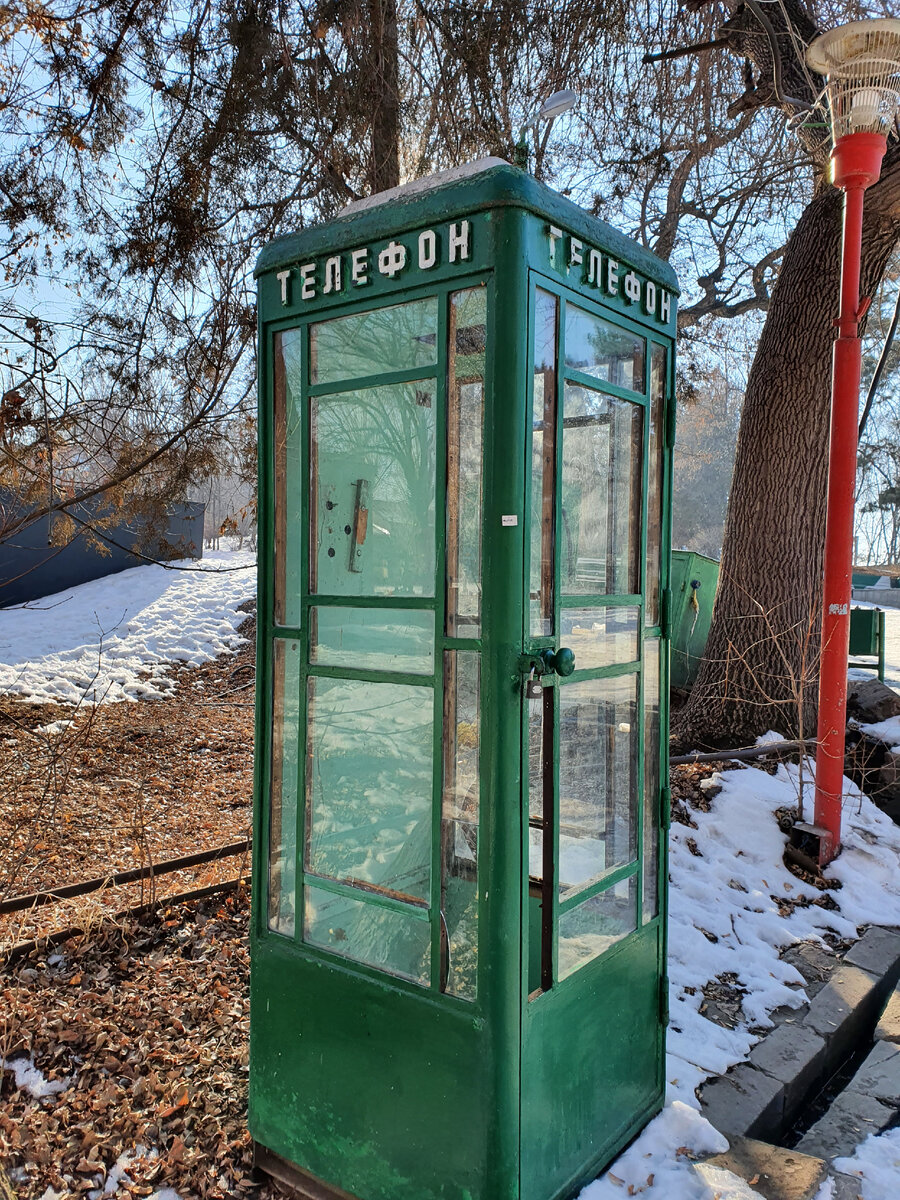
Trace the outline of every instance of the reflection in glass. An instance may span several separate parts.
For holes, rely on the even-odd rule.
[[[445,728],[441,842],[442,851],[441,907],[443,943],[442,991],[469,999],[476,995],[478,919],[478,871],[480,706],[479,691],[480,657],[477,653],[449,651],[444,653],[444,698]]]
[[[556,434],[557,298],[537,288],[535,294],[535,342],[533,376],[531,476],[530,549],[530,628],[532,636],[548,636],[553,634],[553,530]]]
[[[434,615],[431,611],[318,606],[310,609],[310,662],[327,666],[349,666],[359,669],[380,670],[416,674],[432,674],[434,667]]]
[[[663,510],[663,472],[666,366],[666,347],[653,343],[651,355],[651,376],[649,430],[648,515],[647,540],[646,619],[648,625],[656,625],[659,621],[660,578]]]
[[[643,827],[643,921],[649,921],[658,914],[659,836],[660,793],[661,780],[660,775],[660,640],[655,638],[645,641],[644,678],[644,802]]]
[[[561,897],[636,859],[637,721],[637,675],[588,680],[559,687],[560,722],[559,735],[559,876]]]
[[[301,618],[300,592],[301,528],[299,521],[288,522],[288,512],[300,513],[303,504],[301,470],[301,330],[288,330],[276,335],[274,349],[274,380],[273,399],[274,439],[274,621],[276,625],[299,629]]]
[[[602,381],[639,393],[644,393],[644,363],[645,343],[643,338],[615,326],[568,303],[566,308],[565,357],[567,367],[592,376]]]
[[[642,439],[642,410],[639,405],[578,385],[566,384],[564,397],[562,506],[560,530],[561,586],[563,594],[637,594],[639,587]]]
[[[273,675],[272,742],[269,842],[268,928],[293,937],[295,925],[297,798],[299,782],[299,750],[301,657],[299,643],[276,639],[273,648]]]
[[[435,451],[436,393],[433,379],[311,398],[310,472],[311,476],[310,549],[311,593],[338,595],[433,596],[435,567]]]
[[[636,877],[632,876],[587,900],[559,917],[558,973],[560,981],[609,949],[636,928]]]
[[[437,363],[437,338],[438,302],[436,296],[412,303],[373,310],[312,325],[310,348],[310,381],[313,385],[361,378],[400,370],[432,366]]]
[[[320,678],[309,679],[307,771],[306,871],[348,882],[397,898],[425,902],[430,897],[431,861],[433,691],[431,687]]]
[[[573,650],[578,671],[636,661],[639,656],[639,627],[640,611],[637,606],[613,606],[589,608],[562,609],[560,642]]]
[[[423,985],[428,985],[430,972],[430,922],[413,909],[406,912],[381,906],[347,894],[327,891],[308,883],[305,887],[304,920],[304,941],[354,961],[360,962]]]
[[[480,634],[483,407],[486,335],[486,288],[475,288],[453,294],[450,299],[448,428],[447,459],[447,632],[448,636],[477,638]]]

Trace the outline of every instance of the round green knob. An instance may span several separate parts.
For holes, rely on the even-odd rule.
[[[575,654],[570,648],[562,647],[557,651],[553,657],[553,667],[558,675],[566,677],[571,675],[575,669]]]
[[[555,652],[548,649],[541,652],[546,671],[554,671],[561,676],[569,676],[575,671],[575,655],[571,649],[564,647]]]

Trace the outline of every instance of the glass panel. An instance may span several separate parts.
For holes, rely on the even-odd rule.
[[[310,609],[310,661],[316,664],[431,675],[434,669],[434,614],[430,611],[319,606]]]
[[[636,858],[637,708],[637,675],[626,676],[583,681],[559,687],[560,720],[559,743],[559,872],[561,897]]]
[[[560,532],[561,584],[563,594],[635,594],[639,590],[642,436],[642,407],[582,386],[566,384],[564,401],[562,507]]]
[[[644,366],[645,340],[569,304],[566,308],[565,357],[566,367],[593,376],[599,380],[639,393],[644,393]]]
[[[530,628],[532,636],[550,636],[553,632],[553,524],[556,439],[557,298],[537,288],[535,295],[535,345],[533,374],[530,537]]]
[[[289,936],[294,936],[295,927],[297,792],[298,794],[301,659],[299,643],[275,639],[273,649],[272,758],[270,804],[268,928]]]
[[[305,887],[304,920],[304,941],[349,959],[372,966],[423,985],[429,984],[431,923],[412,910],[408,913],[391,909],[347,895],[330,892],[307,883]]]
[[[545,721],[552,722],[552,688],[543,688],[541,696],[527,701],[529,766],[528,773],[530,834],[529,874],[535,881],[543,880],[543,828],[546,821],[545,802],[546,798],[545,787]]]
[[[483,412],[486,333],[486,288],[476,288],[453,294],[450,301],[449,355],[447,526],[447,632],[449,636],[477,638],[480,634]]]
[[[658,874],[660,785],[660,640],[656,638],[645,641],[644,676],[644,802],[643,827],[643,921],[649,921],[658,914]]]
[[[398,898],[426,901],[430,892],[431,856],[433,689],[429,687],[321,678],[309,679],[306,869],[313,873],[356,884]]]
[[[275,526],[274,567],[275,574],[274,619],[276,625],[299,628],[301,617],[300,592],[301,524],[298,518],[304,507],[301,473],[301,352],[302,330],[288,330],[276,335],[274,350],[274,522]]]
[[[312,325],[310,349],[310,379],[312,384],[336,382],[402,370],[436,365],[437,359],[438,300],[435,296],[411,303],[373,310]]]
[[[433,596],[435,567],[435,381],[423,381],[311,398],[311,546],[310,550],[311,592],[339,595]]]
[[[444,655],[444,703],[445,729],[442,813],[442,875],[441,908],[443,923],[442,937],[446,939],[442,972],[443,991],[472,1000],[476,995],[478,920],[477,858],[479,821],[479,771],[480,715],[479,692],[480,657],[477,653],[448,651]]]
[[[636,661],[639,656],[639,629],[640,611],[637,606],[575,608],[561,611],[561,627],[560,642],[574,651],[577,670],[583,670]]]
[[[636,929],[636,876],[631,876],[559,916],[559,942],[558,971],[560,980],[603,953]]]
[[[648,625],[657,625],[660,619],[659,608],[663,509],[663,457],[664,449],[663,424],[665,416],[666,348],[653,343],[651,354],[651,379],[649,425],[648,523],[647,536],[646,620]]]

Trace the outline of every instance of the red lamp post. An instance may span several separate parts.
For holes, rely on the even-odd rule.
[[[806,829],[818,839],[818,862],[824,867],[840,850],[846,718],[846,705],[861,349],[858,327],[870,301],[859,296],[864,192],[879,178],[887,137],[894,124],[900,99],[900,20],[882,19],[850,23],[816,38],[807,51],[807,64],[826,78],[834,145],[831,158],[834,184],[844,192],[840,304],[834,348],[822,618],[814,825]]]

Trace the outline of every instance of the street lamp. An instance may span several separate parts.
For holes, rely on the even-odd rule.
[[[900,19],[876,19],[849,23],[817,37],[807,50],[807,64],[826,79],[834,145],[831,156],[833,184],[844,192],[840,304],[834,348],[818,715],[814,825],[805,829],[818,838],[818,862],[824,867],[840,849],[846,717],[847,674],[861,348],[858,325],[870,302],[859,298],[864,191],[878,180],[889,134],[896,131],[896,118],[900,103]]]
[[[554,93],[543,102],[539,109],[527,118],[520,131],[515,150],[515,165],[527,170],[529,153],[527,134],[529,130],[535,131],[541,120],[551,122],[574,106],[578,97],[576,92],[570,89],[564,89]]]

